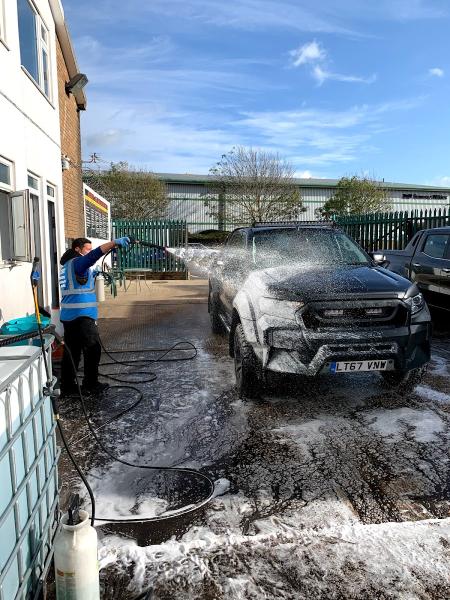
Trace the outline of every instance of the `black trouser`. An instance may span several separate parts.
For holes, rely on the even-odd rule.
[[[96,322],[92,318],[86,317],[80,317],[70,321],[64,321],[64,344],[70,349],[76,369],[78,370],[82,351],[84,358],[84,373],[83,386],[88,387],[92,387],[96,385],[98,381],[98,370],[101,354],[101,346]],[[63,392],[76,385],[75,376],[72,362],[66,348],[64,348],[61,370],[61,389]]]

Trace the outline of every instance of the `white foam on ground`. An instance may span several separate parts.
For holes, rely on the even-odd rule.
[[[203,586],[214,580],[217,597],[237,600],[277,598],[328,598],[335,597],[374,598],[380,596],[408,600],[445,596],[424,595],[424,588],[448,589],[449,566],[448,559],[449,520],[366,525],[353,523],[313,530],[278,523],[256,535],[248,536],[233,532],[216,535],[206,528],[198,528],[178,541],[174,539],[157,546],[139,547],[134,544],[118,545],[114,538],[105,538],[100,549],[101,567],[115,561],[134,575],[130,588],[137,592],[148,587],[165,590],[165,597],[175,597],[182,600],[202,596]]]
[[[364,417],[368,424],[385,438],[389,438],[393,441],[400,437],[408,426],[412,428],[414,439],[419,442],[431,442],[437,440],[437,434],[446,430],[445,424],[441,418],[435,413],[430,411],[407,408],[400,408],[398,409],[366,411]]]
[[[450,394],[438,391],[426,386],[417,386],[415,389],[415,393],[424,398],[437,402],[441,404],[450,404]]]
[[[445,358],[440,356],[434,355],[430,364],[429,371],[432,375],[436,375],[444,377],[450,377],[450,372],[448,366],[448,362]]]

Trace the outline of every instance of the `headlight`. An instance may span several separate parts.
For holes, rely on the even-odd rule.
[[[262,313],[269,316],[272,316],[290,320],[295,320],[295,315],[296,311],[303,307],[304,303],[300,302],[284,301],[266,297],[261,297],[259,300],[259,308]]]
[[[412,315],[416,314],[421,311],[424,307],[425,305],[425,301],[423,295],[420,293],[410,298],[406,299],[406,303],[410,306],[411,313]]]

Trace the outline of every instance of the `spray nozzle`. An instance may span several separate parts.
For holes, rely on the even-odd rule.
[[[71,494],[69,502],[68,513],[68,520],[67,525],[73,526],[79,524],[81,521],[79,514],[81,504],[79,494]]]

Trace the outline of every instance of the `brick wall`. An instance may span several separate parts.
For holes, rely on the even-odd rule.
[[[81,158],[80,114],[77,109],[77,105],[73,95],[67,95],[65,89],[65,83],[69,80],[69,76],[60,45],[57,39],[57,58],[58,90],[60,113],[61,143],[61,152],[69,158],[71,165],[69,169],[63,171],[63,185],[65,232],[66,240],[76,238],[85,235],[84,210],[84,204],[82,184]]]

